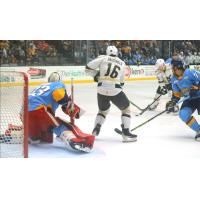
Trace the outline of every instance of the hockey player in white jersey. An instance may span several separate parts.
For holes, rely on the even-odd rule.
[[[117,106],[121,111],[122,131],[123,142],[131,142],[137,140],[137,135],[131,134],[129,129],[130,127],[131,117],[130,104],[128,99],[124,92],[122,91],[122,87],[124,84],[125,63],[117,57],[119,52],[115,46],[108,46],[106,52],[107,55],[100,56],[88,63],[86,67],[86,72],[93,76],[95,81],[98,82],[97,96],[98,102],[98,106],[99,110],[95,120],[95,124],[92,135],[98,136],[102,125],[103,124],[111,106],[110,102]]]
[[[155,68],[155,73],[158,80],[158,84],[159,84],[154,98],[155,102],[149,107],[149,110],[155,110],[159,104],[160,99],[159,96],[168,94],[169,98],[171,98],[172,92],[172,87],[170,81],[170,79],[172,74],[171,65],[169,64],[165,64],[165,63],[164,59],[159,59],[156,61]]]

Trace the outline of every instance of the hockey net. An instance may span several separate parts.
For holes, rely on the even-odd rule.
[[[28,157],[28,78],[25,73],[19,72],[0,71],[0,130],[0,157],[4,158],[11,157]]]

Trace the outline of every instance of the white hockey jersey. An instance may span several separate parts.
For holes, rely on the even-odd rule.
[[[172,76],[172,72],[171,65],[169,64],[165,64],[165,66],[155,66],[155,73],[157,77],[159,84],[162,86],[166,84],[170,83],[170,77]]]
[[[93,60],[87,64],[87,69],[95,75],[98,71],[99,69],[100,75],[98,81],[98,93],[103,95],[112,96],[116,95],[120,92],[122,91],[121,84],[123,84],[124,83],[125,65],[124,61],[123,61],[117,57],[110,56],[104,55],[106,56],[100,56]]]

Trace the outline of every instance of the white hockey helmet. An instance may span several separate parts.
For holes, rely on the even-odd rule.
[[[52,72],[48,78],[48,82],[57,82],[61,81],[61,78],[58,72]]]
[[[165,63],[164,59],[157,59],[156,64],[155,65],[159,67],[166,65],[165,64]]]
[[[118,49],[114,46],[108,46],[106,50],[106,54],[110,56],[117,56],[118,54]]]

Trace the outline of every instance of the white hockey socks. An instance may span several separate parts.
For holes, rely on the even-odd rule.
[[[129,128],[128,129],[130,128],[131,120],[131,116],[128,114],[122,114],[121,119],[123,125],[125,129]]]

